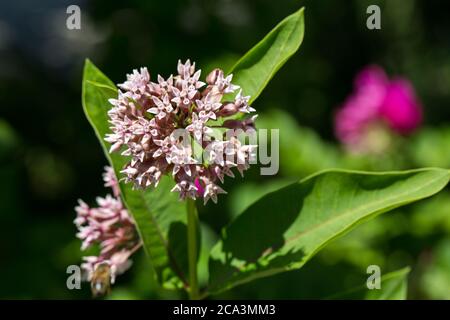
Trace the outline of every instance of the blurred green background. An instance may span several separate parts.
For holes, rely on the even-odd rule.
[[[228,68],[282,19],[302,6],[306,6],[305,38],[301,49],[279,72],[254,105],[260,115],[258,126],[264,128],[280,128],[280,173],[274,177],[260,177],[256,167],[243,179],[228,180],[225,188],[230,194],[220,198],[219,205],[210,204],[201,210],[206,249],[213,244],[222,227],[236,214],[257,197],[284,184],[324,168],[337,167],[372,170],[404,169],[428,166],[450,167],[450,3],[436,0],[368,0],[275,1],[269,0],[182,0],[162,1],[138,0],[125,1],[88,0],[17,0],[0,2],[0,226],[0,298],[37,298],[78,299],[91,297],[86,282],[79,291],[66,289],[66,266],[81,262],[80,241],[75,238],[74,208],[78,197],[93,205],[96,196],[107,194],[100,175],[106,162],[95,136],[82,112],[80,96],[82,65],[87,56],[117,84],[134,68],[146,65],[154,77],[158,73],[166,76],[175,70],[177,60],[191,58],[206,72],[216,66]],[[379,264],[383,273],[411,265],[408,297],[412,299],[450,299],[450,193],[448,188],[438,196],[384,215],[358,228],[332,244],[300,270],[274,276],[233,289],[217,298],[320,298],[365,283],[367,265]],[[353,77],[360,68],[371,63],[379,64],[391,75],[403,75],[411,80],[424,106],[425,124],[415,135],[400,140],[393,149],[380,156],[350,156],[343,151],[333,135],[333,113],[351,90]],[[134,256],[134,266],[117,280],[110,298],[180,298],[183,294],[158,289],[143,251]],[[81,7],[82,30],[66,30],[66,7],[75,3]],[[382,12],[382,30],[366,29],[366,7],[378,3]],[[207,270],[202,270],[201,279],[205,279]]]

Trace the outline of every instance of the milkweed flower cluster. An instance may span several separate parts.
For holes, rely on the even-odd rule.
[[[227,139],[211,139],[215,130],[228,129],[254,130],[255,115],[242,120],[236,120],[238,115],[245,115],[255,111],[249,104],[250,96],[244,96],[241,89],[232,83],[232,75],[225,76],[223,70],[215,69],[206,78],[206,82],[200,81],[201,70],[195,70],[195,64],[188,60],[184,63],[178,61],[177,74],[166,79],[158,74],[156,82],[151,81],[150,75],[146,67],[127,75],[127,81],[119,85],[118,98],[109,100],[113,107],[108,113],[110,120],[112,133],[106,135],[105,140],[111,144],[110,152],[116,152],[120,150],[122,155],[129,156],[130,160],[122,170],[126,182],[132,182],[136,188],[156,187],[164,174],[172,174],[177,185],[171,190],[179,193],[181,199],[202,197],[205,203],[210,199],[217,203],[217,195],[226,192],[218,185],[218,181],[223,182],[225,176],[235,177],[232,168],[236,168],[242,175],[255,158],[256,145],[245,144],[234,134],[227,134]],[[208,150],[206,158],[199,160],[193,149],[194,143],[202,150]]]
[[[94,273],[98,266],[104,264],[108,265],[110,269],[110,282],[114,283],[116,275],[121,274],[129,268],[131,264],[130,256],[140,247],[140,242],[133,219],[120,200],[120,191],[117,179],[111,167],[105,167],[105,172],[103,176],[106,186],[112,189],[113,195],[108,194],[105,198],[99,197],[96,199],[98,207],[93,208],[88,206],[84,201],[79,200],[79,205],[75,208],[77,216],[74,222],[78,229],[77,237],[82,240],[81,250],[85,250],[98,245],[101,253],[97,256],[88,256],[83,258],[84,262],[81,266],[86,273],[87,280],[91,281]]]
[[[368,132],[373,126],[381,123],[388,126],[393,133],[403,135],[407,135],[411,133],[421,124],[422,118],[422,107],[416,96],[413,88],[410,82],[403,78],[389,79],[381,68],[373,65],[365,68],[359,72],[355,79],[354,86],[354,91],[346,100],[336,114],[335,121],[335,129],[337,138],[351,150],[357,151],[364,148],[365,139]]]

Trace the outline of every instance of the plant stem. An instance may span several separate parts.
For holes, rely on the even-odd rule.
[[[199,293],[197,273],[197,258],[198,254],[197,241],[198,219],[198,215],[196,206],[194,200],[187,198],[187,224],[188,222],[187,231],[188,251],[189,269],[189,281],[190,289],[189,294],[191,300],[195,300],[199,299]]]

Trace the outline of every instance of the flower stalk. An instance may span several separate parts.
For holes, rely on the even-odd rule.
[[[191,300],[199,300],[199,292],[197,270],[198,245],[197,241],[198,221],[198,215],[196,205],[193,199],[187,198],[187,230],[188,251],[189,273],[189,283],[190,285],[189,296]]]

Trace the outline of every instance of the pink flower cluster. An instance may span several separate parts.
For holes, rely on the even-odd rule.
[[[355,78],[354,91],[346,100],[343,105],[338,111],[335,118],[335,127],[336,135],[340,141],[351,149],[356,149],[360,148],[365,135],[372,124],[381,122],[387,125],[392,131],[402,135],[407,135],[414,131],[420,124],[422,120],[422,109],[420,103],[415,95],[413,87],[408,80],[401,78],[390,80],[379,66],[368,66],[361,71]]]
[[[108,264],[110,268],[111,278],[111,283],[114,283],[116,275],[121,274],[129,268],[131,264],[129,258],[140,246],[140,242],[133,219],[123,205],[120,199],[120,192],[117,180],[112,167],[105,167],[105,171],[104,176],[105,186],[111,187],[113,191],[113,196],[108,195],[104,198],[98,197],[97,200],[98,207],[94,208],[89,207],[85,202],[79,199],[79,205],[75,208],[77,216],[74,222],[78,229],[77,237],[82,240],[82,244],[81,249],[84,250],[94,246],[99,245],[101,253],[97,256],[88,256],[83,258],[84,262],[81,267],[86,273],[88,281],[91,281],[94,272],[100,264]]]
[[[177,75],[165,79],[158,74],[156,82],[152,82],[148,70],[144,68],[127,75],[127,81],[119,85],[118,98],[109,100],[113,107],[108,113],[110,120],[112,133],[106,135],[105,140],[112,144],[110,152],[122,150],[121,154],[131,158],[122,171],[125,175],[125,181],[134,183],[135,187],[146,188],[152,185],[156,187],[164,174],[172,174],[176,183],[172,191],[179,192],[181,199],[202,197],[205,203],[210,199],[217,203],[217,195],[225,192],[217,183],[219,179],[222,183],[225,176],[235,177],[231,168],[237,168],[241,174],[249,167],[250,162],[255,156],[256,145],[244,145],[237,137],[232,135],[226,139],[210,139],[215,129],[254,129],[254,120],[256,116],[239,121],[234,116],[247,114],[255,111],[249,104],[249,96],[244,96],[237,85],[232,84],[232,75],[225,76],[223,70],[215,69],[206,78],[206,83],[199,80],[202,71],[195,69],[195,64],[187,60],[184,64],[178,61]],[[200,160],[194,155],[192,140],[204,150],[210,150],[206,159]],[[233,97],[228,101],[222,101],[224,97]],[[180,129],[186,133],[180,137]],[[186,135],[191,141],[186,143]]]

